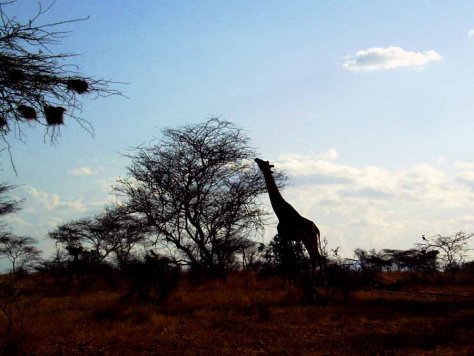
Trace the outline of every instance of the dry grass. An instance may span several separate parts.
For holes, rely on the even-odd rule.
[[[242,272],[231,276],[225,281],[208,281],[198,285],[183,281],[164,305],[143,304],[136,300],[123,298],[125,292],[123,288],[109,289],[104,282],[100,288],[91,286],[83,290],[58,294],[58,289],[51,288],[51,294],[41,287],[44,282],[37,276],[32,276],[22,282],[24,295],[21,304],[23,319],[22,353],[41,355],[197,355],[336,354],[401,354],[474,355],[474,286],[471,279],[453,284],[437,281],[408,285],[396,292],[370,290],[358,291],[351,301],[335,300],[330,306],[303,306],[300,302],[301,294],[280,278],[260,278],[254,274]],[[402,278],[399,274],[387,277],[393,281]]]

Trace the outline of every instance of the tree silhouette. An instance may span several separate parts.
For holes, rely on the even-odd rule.
[[[211,273],[219,273],[234,268],[236,254],[248,245],[248,237],[257,230],[262,228],[262,216],[264,212],[256,198],[264,189],[264,183],[252,160],[255,154],[248,144],[249,140],[239,129],[229,122],[213,118],[202,124],[190,125],[175,129],[165,129],[161,140],[148,146],[138,147],[133,154],[128,177],[120,181],[117,191],[124,196],[126,205],[131,212],[140,216],[144,223],[150,226],[156,237],[156,244],[169,250],[180,262]]]
[[[424,248],[410,249],[406,250],[386,249],[379,251],[374,249],[367,251],[359,248],[355,250],[356,261],[360,270],[370,272],[392,271],[396,270],[400,271],[423,272],[434,272],[438,269],[437,257],[439,253],[437,250],[430,249]]]
[[[292,274],[299,273],[301,269],[309,268],[310,262],[304,251],[304,247],[300,241],[296,242],[283,239],[278,235],[275,235],[266,248],[263,255],[265,261],[266,267],[271,269],[275,272],[280,273],[284,272]]]
[[[31,267],[36,262],[40,260],[41,251],[33,245],[36,244],[36,240],[30,237],[24,237],[18,236],[8,233],[3,233],[0,237],[0,256],[8,259],[12,265],[12,273],[15,274],[20,271],[26,270],[24,268]]]
[[[427,251],[439,251],[439,258],[443,261],[445,270],[449,271],[454,275],[464,262],[468,251],[470,250],[468,247],[468,242],[474,237],[474,233],[467,233],[460,231],[450,236],[443,236],[439,234],[430,237],[422,236],[423,243],[416,243],[418,248]]]
[[[6,215],[16,212],[20,209],[19,204],[20,206],[21,201],[8,197],[7,193],[15,187],[8,185],[5,183],[0,183],[0,219]],[[0,220],[0,238],[1,238],[10,234],[7,226],[4,221]]]
[[[147,232],[147,228],[135,217],[119,207],[109,207],[96,216],[84,218],[68,222],[60,225],[54,230],[49,233],[49,237],[64,247],[73,258],[76,261],[80,259],[100,263],[110,256],[114,256],[115,262],[121,265],[127,261],[134,246],[139,242],[143,241]]]
[[[8,214],[16,212],[19,208],[20,201],[6,197],[6,193],[15,187],[11,186],[10,186],[4,183],[0,183],[0,217],[1,217]]]

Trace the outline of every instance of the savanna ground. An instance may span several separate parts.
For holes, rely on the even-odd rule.
[[[359,290],[347,301],[337,297],[327,306],[308,306],[301,304],[302,297],[296,288],[283,277],[263,277],[251,272],[238,272],[222,280],[203,281],[192,277],[182,278],[166,302],[142,301],[136,296],[127,294],[127,286],[108,277],[74,283],[60,282],[57,277],[38,274],[24,277],[18,283],[22,295],[18,303],[20,314],[14,309],[9,340],[6,339],[6,317],[2,314],[2,342],[6,353],[45,355],[191,355],[346,354],[379,355],[406,354],[465,355],[474,354],[474,275],[458,275],[453,282],[448,274],[418,275],[398,273],[386,274],[382,276],[392,290],[371,289]]]

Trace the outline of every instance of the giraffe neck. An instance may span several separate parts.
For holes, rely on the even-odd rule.
[[[282,196],[279,190],[271,173],[269,172],[263,172],[271,204],[274,211],[280,221],[297,218],[301,216]]]

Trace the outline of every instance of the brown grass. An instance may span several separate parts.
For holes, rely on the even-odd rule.
[[[406,354],[466,355],[474,353],[474,284],[468,279],[454,284],[434,279],[417,284],[411,284],[398,291],[363,290],[356,293],[350,301],[335,300],[330,306],[301,306],[301,294],[281,277],[261,278],[254,274],[242,272],[229,276],[226,281],[210,281],[197,285],[182,281],[166,303],[159,305],[124,298],[124,288],[110,289],[103,282],[100,288],[91,286],[58,295],[59,288],[43,288],[44,281],[38,276],[30,276],[22,282],[23,297],[20,303],[23,319],[21,349],[23,354],[50,355],[255,355],[278,354],[298,355],[341,354],[379,355]],[[389,280],[396,281],[401,275],[386,275]]]

